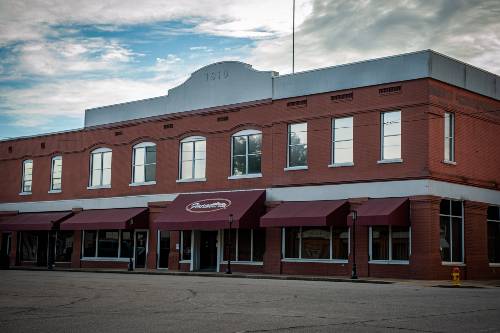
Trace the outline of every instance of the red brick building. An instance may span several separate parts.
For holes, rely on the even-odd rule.
[[[4,176],[0,180],[0,223],[2,254],[9,254],[10,264],[67,267],[126,267],[131,260],[136,269],[203,270],[224,271],[230,258],[233,271],[285,274],[350,276],[355,257],[358,276],[433,279],[449,279],[453,267],[459,267],[466,279],[500,278],[500,77],[431,51],[420,52],[281,76],[274,72],[260,72],[240,62],[220,62],[195,71],[186,82],[157,98],[86,110],[84,129],[0,141],[0,166]]]

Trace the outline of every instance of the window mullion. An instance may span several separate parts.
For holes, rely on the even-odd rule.
[[[299,259],[302,259],[302,227],[299,227]]]
[[[389,247],[388,260],[391,261],[392,259],[392,228],[393,227],[389,226],[389,245],[388,249]]]
[[[250,233],[251,239],[251,243],[250,260],[251,261],[253,262],[253,242],[254,236],[253,238],[254,230],[254,229],[249,230],[251,231],[251,235]]]
[[[246,138],[246,150],[245,154],[246,160],[246,165],[244,166],[246,166],[245,170],[247,175],[249,172],[248,164],[249,150],[249,136],[244,137]]]
[[[236,238],[235,242],[236,240],[235,253],[235,261],[238,261],[238,247],[239,243],[238,245],[239,235],[239,229],[235,229],[236,232],[235,233]]]
[[[330,260],[332,260],[333,256],[333,228],[334,227],[330,226],[330,243],[329,241],[330,245]]]

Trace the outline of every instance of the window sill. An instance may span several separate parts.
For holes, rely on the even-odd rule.
[[[178,183],[183,183],[200,182],[204,182],[208,179],[204,178],[190,178],[188,179],[179,179],[175,181]]]
[[[442,163],[444,164],[453,165],[457,165],[456,161],[443,160]]]
[[[32,192],[20,192],[19,195],[24,196],[28,195],[32,195]]]
[[[179,260],[179,263],[182,264],[191,264],[191,260]]]
[[[354,166],[354,163],[352,162],[348,162],[344,163],[335,163],[328,165],[329,168],[344,167]]]
[[[407,260],[371,260],[367,263],[372,264],[380,264],[385,265],[383,264],[392,265],[409,265],[409,261]]]
[[[148,181],[148,182],[132,183],[129,184],[130,187],[143,186],[156,185],[156,181]]]
[[[441,262],[442,266],[451,266],[466,267],[466,264],[462,262]]]
[[[254,174],[238,175],[234,175],[227,178],[230,180],[239,179],[257,178],[261,178],[262,177],[262,173],[258,173]]]
[[[48,192],[49,194],[53,194],[62,193],[62,190],[49,190]]]
[[[345,259],[346,260],[340,259],[307,259],[289,258],[288,258],[281,259],[281,262],[287,262],[306,263],[320,263],[339,264],[347,264],[349,260]]]
[[[500,268],[500,263],[489,263],[489,267],[496,267]]]
[[[308,166],[294,166],[292,167],[288,167],[284,168],[284,171],[288,171],[303,170],[308,170]]]
[[[81,261],[106,261],[125,262],[129,262],[130,260],[130,258],[120,258],[108,257],[110,258],[104,257],[94,257],[96,258],[90,257],[83,257],[82,256]]]
[[[89,186],[88,185],[87,190],[104,189],[110,189],[111,187],[111,185],[104,185],[100,186]]]
[[[231,261],[231,265],[235,264],[236,265],[247,265],[262,266],[263,264],[263,262],[261,261]],[[227,265],[228,262],[227,261],[223,261],[219,264]]]
[[[386,159],[377,161],[377,164],[384,164],[399,163],[403,163],[403,159],[397,158],[399,159]]]

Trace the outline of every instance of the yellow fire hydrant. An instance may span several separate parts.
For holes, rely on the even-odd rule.
[[[460,269],[458,267],[454,267],[452,271],[452,280],[453,286],[458,287],[460,286]]]

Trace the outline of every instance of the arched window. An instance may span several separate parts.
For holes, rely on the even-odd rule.
[[[261,163],[262,141],[262,135],[261,131],[255,130],[243,130],[232,135],[232,139],[231,143],[232,149],[232,170],[231,172],[232,176],[259,175],[261,174]]]
[[[22,193],[24,193],[28,194],[32,192],[32,180],[33,164],[33,160],[25,160],[24,162],[23,160],[22,175],[22,190],[21,188]]]
[[[149,142],[144,142],[139,144],[138,144],[133,147],[132,170],[132,182],[135,184],[148,183],[155,182],[156,178],[156,144]]]
[[[204,180],[206,176],[206,138],[201,136],[191,136],[180,141],[179,180]]]
[[[62,156],[54,156],[51,161],[51,178],[50,191],[61,191],[62,187]]]
[[[91,152],[90,159],[90,179],[89,183],[90,187],[109,187],[111,184],[111,170],[112,150],[108,148],[100,148]]]

